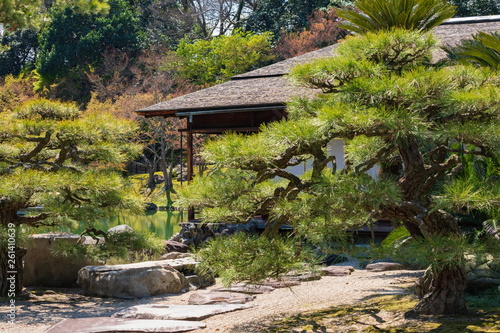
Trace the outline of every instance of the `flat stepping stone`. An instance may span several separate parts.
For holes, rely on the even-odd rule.
[[[127,318],[144,319],[167,320],[200,320],[215,315],[250,308],[254,305],[244,304],[220,304],[198,305],[171,305],[149,304],[130,307],[113,315],[113,317]]]
[[[247,294],[261,294],[268,293],[276,289],[270,286],[261,285],[243,284],[238,284],[225,288],[226,287],[212,289],[213,291],[228,292],[235,292]]]
[[[244,304],[254,300],[256,296],[242,293],[230,292],[224,292],[212,291],[208,293],[203,293],[197,292],[192,294],[189,299],[188,304],[191,305],[201,305],[221,303],[236,304]]]
[[[401,270],[405,269],[404,265],[398,263],[384,262],[378,262],[380,263],[375,263],[367,265],[366,268],[367,271],[378,272],[396,270]]]
[[[134,319],[103,317],[92,317],[88,318],[66,319],[48,329],[45,333],[99,333],[150,332],[161,333],[184,332],[207,327],[204,322],[172,320],[150,320]]]
[[[343,276],[350,275],[355,269],[351,266],[328,266],[326,267],[322,267],[321,270],[322,274],[328,276]]]
[[[268,286],[276,289],[281,288],[287,288],[300,285],[300,282],[298,281],[286,280],[266,280],[268,281],[264,281],[260,284],[263,286]]]

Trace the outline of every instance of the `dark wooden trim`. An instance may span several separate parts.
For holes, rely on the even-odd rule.
[[[259,131],[259,127],[227,127],[223,128],[219,128],[197,129],[192,129],[190,130],[186,128],[182,129],[179,129],[180,132],[187,132],[191,131],[191,133],[208,134],[221,134],[227,132],[257,132]]]

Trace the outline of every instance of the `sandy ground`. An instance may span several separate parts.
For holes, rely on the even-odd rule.
[[[401,286],[409,286],[423,271],[404,271],[372,272],[357,268],[350,276],[336,277],[323,276],[320,280],[305,282],[290,288],[277,289],[270,293],[259,295],[250,304],[255,305],[252,308],[214,316],[203,320],[208,326],[204,329],[196,330],[191,332],[250,332],[255,331],[255,324],[311,310],[319,310],[334,306],[345,304],[351,304],[364,300],[376,295],[383,295],[408,292]],[[118,311],[128,307],[140,304],[187,304],[189,297],[194,291],[178,295],[168,295],[134,300],[106,299],[82,296],[79,289],[55,289],[51,290],[31,290],[29,299],[16,301],[16,317],[14,325],[7,323],[7,308],[4,303],[0,308],[1,321],[0,326],[0,332],[19,333],[41,333],[62,319],[99,316],[109,316]],[[217,284],[199,292],[205,292],[221,285]]]

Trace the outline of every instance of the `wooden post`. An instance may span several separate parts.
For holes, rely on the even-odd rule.
[[[187,180],[188,182],[192,180],[193,174],[193,134],[191,130],[191,120],[192,122],[191,115],[188,120],[188,124],[187,125],[188,128],[187,135]],[[188,221],[192,220],[196,217],[195,216],[194,208],[189,208],[188,211]]]

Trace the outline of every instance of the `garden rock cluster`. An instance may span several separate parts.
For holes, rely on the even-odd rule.
[[[467,286],[467,290],[474,291],[484,290],[489,288],[500,287],[500,259],[492,257],[494,255],[489,254],[478,256],[479,255],[467,254],[466,258]]]
[[[258,226],[258,221],[251,221],[251,222],[239,224],[223,223],[210,223],[190,222],[182,223],[180,224],[181,230],[176,234],[170,238],[170,241],[181,243],[190,246],[198,247],[204,242],[214,237],[232,235],[238,232],[254,233],[257,232]]]

